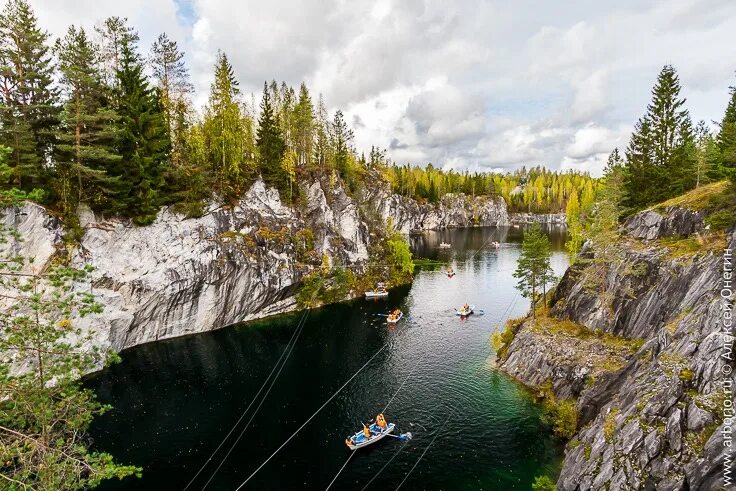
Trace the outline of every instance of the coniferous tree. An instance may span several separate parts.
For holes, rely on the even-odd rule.
[[[627,151],[627,173],[626,178],[627,200],[626,204],[632,211],[680,194],[696,186],[697,176],[694,135],[689,114],[684,107],[685,99],[680,98],[680,83],[674,68],[668,65],[663,68],[652,91],[652,100],[645,115],[637,123]]]
[[[257,147],[259,152],[259,166],[261,174],[266,184],[276,188],[283,193],[288,190],[288,176],[282,164],[285,151],[285,146],[277,115],[274,112],[274,106],[272,100],[272,92],[264,82],[264,88],[256,140]]]
[[[204,123],[204,133],[209,159],[214,171],[216,187],[227,203],[238,199],[255,172],[253,161],[246,152],[246,145],[244,123],[246,119],[242,113],[238,98],[240,93],[233,69],[226,55],[220,52],[215,68],[215,78],[212,85]]]
[[[8,161],[13,170],[11,183],[23,189],[45,186],[50,175],[49,164],[54,145],[59,111],[57,104],[58,93],[53,84],[53,65],[47,43],[49,35],[38,26],[37,18],[29,4],[24,0],[9,0],[0,15],[0,143],[13,149]]]
[[[730,99],[723,118],[717,140],[720,157],[722,163],[721,168],[721,173],[736,183],[736,86],[730,88]]]
[[[351,145],[353,138],[353,132],[346,124],[342,111],[338,110],[335,114],[332,124],[330,126],[330,139],[333,163],[334,167],[343,178],[347,178],[350,171],[349,167],[351,151]]]
[[[314,110],[311,99],[306,85],[303,82],[300,87],[298,100],[294,109],[294,142],[297,158],[297,165],[302,170],[307,168],[313,155],[314,139],[315,139],[314,130],[315,125],[314,118]]]
[[[110,195],[116,183],[107,172],[120,162],[121,158],[116,152],[118,115],[110,105],[109,94],[96,67],[99,57],[97,47],[88,39],[85,30],[71,26],[64,38],[57,41],[55,49],[58,57],[62,88],[65,99],[56,149],[57,195],[62,212],[68,223],[76,220],[76,208],[80,202],[90,200],[98,206]]]
[[[120,116],[120,129],[119,152],[122,158],[114,168],[113,175],[121,178],[114,197],[113,210],[126,214],[139,224],[151,223],[154,219],[161,201],[159,191],[163,184],[162,177],[170,145],[159,94],[150,88],[143,72],[143,65],[132,44],[124,43],[121,52],[121,68],[118,74],[118,112]]]
[[[139,39],[138,33],[131,27],[127,25],[127,18],[122,18],[114,16],[106,19],[100,26],[96,26],[95,29],[100,39],[100,46],[102,77],[110,87],[116,88],[119,82],[118,73],[123,69],[123,50],[125,46],[134,46],[138,43]]]
[[[164,112],[165,123],[172,143],[171,156],[171,161],[174,166],[181,165],[184,158],[183,136],[186,130],[186,121],[189,103],[188,98],[193,91],[193,87],[189,80],[189,74],[183,59],[184,53],[180,51],[176,42],[169,39],[165,33],[159,36],[152,46],[149,61],[157,88],[158,87]]]
[[[318,101],[315,120],[315,132],[314,149],[315,155],[314,162],[317,170],[323,175],[326,169],[329,164],[328,160],[329,142],[328,129],[327,112],[323,96],[320,93]]]
[[[539,290],[543,290],[543,295],[546,295],[546,288],[553,276],[550,263],[551,251],[549,240],[542,232],[540,224],[535,222],[525,234],[522,244],[522,251],[517,261],[517,267],[513,276],[519,280],[516,287],[521,292],[523,296],[531,300],[533,317],[536,317],[536,306]]]

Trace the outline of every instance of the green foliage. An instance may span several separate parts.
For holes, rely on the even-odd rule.
[[[626,153],[625,187],[627,192],[624,204],[629,210],[635,211],[673,196],[676,196],[695,187],[698,182],[696,147],[694,132],[688,111],[684,107],[685,99],[680,98],[680,86],[679,79],[673,67],[667,65],[662,70],[652,91],[652,100],[645,115],[637,123]]]
[[[271,93],[265,82],[261,105],[261,110],[256,140],[259,156],[259,169],[265,183],[279,190],[282,197],[291,199],[289,184],[289,177],[283,165],[283,158],[286,150],[284,140],[279,123],[278,116],[275,112]]]
[[[59,110],[57,103],[58,92],[54,87],[54,67],[48,45],[49,34],[39,27],[37,19],[30,5],[24,0],[8,0],[0,14],[0,85],[4,88],[0,93],[0,144],[12,149],[8,162],[12,172],[8,184],[23,191],[30,191],[35,188],[43,188],[48,185],[49,175],[46,164],[53,151],[55,141]]]
[[[532,491],[556,491],[556,486],[554,482],[550,477],[546,476],[537,476],[534,481],[532,485]]]
[[[14,303],[0,312],[0,352],[11,355],[0,360],[0,477],[9,489],[67,490],[88,489],[107,479],[140,474],[140,468],[116,464],[110,455],[90,450],[86,433],[93,418],[110,408],[97,402],[92,392],[81,387],[78,377],[115,357],[98,349],[88,350],[95,332],[82,330],[76,323],[79,318],[102,312],[102,307],[87,288],[73,288],[83,281],[92,268],[76,269],[56,265],[39,274],[25,258],[12,255],[13,247],[1,249],[5,253],[0,262],[0,285],[6,298],[12,298]],[[27,370],[19,373],[11,371],[14,357],[28,362]],[[14,231],[13,240],[23,239]],[[13,232],[4,230],[3,235]]]
[[[510,319],[506,321],[503,331],[494,331],[491,336],[491,342],[498,359],[504,359],[517,331],[522,324],[525,318],[522,318],[515,319]]]
[[[607,443],[612,443],[615,435],[616,427],[616,418],[620,412],[620,408],[611,408],[604,418],[603,429],[604,437]]]
[[[544,417],[547,423],[551,425],[555,435],[564,439],[569,439],[575,434],[577,427],[578,415],[574,400],[568,399],[558,400],[550,393],[546,398],[544,402]]]
[[[598,182],[586,174],[572,172],[562,173],[553,172],[541,167],[536,167],[529,170],[523,168],[508,174],[444,171],[429,164],[425,167],[405,166],[386,166],[384,162],[385,157],[376,149],[372,149],[370,168],[379,168],[390,183],[394,192],[423,201],[436,202],[448,193],[464,193],[471,196],[503,197],[508,205],[509,211],[547,213],[557,213],[565,211],[568,202],[574,193],[578,199],[585,194],[586,202],[594,197]]]
[[[522,245],[522,251],[517,261],[517,267],[513,276],[519,280],[516,286],[524,297],[531,299],[533,316],[536,316],[536,306],[539,290],[543,290],[542,298],[546,297],[546,286],[553,281],[553,272],[550,265],[551,250],[548,237],[542,233],[540,225],[535,222],[525,234]]]
[[[411,252],[408,244],[402,235],[397,232],[392,232],[386,240],[386,247],[388,253],[386,257],[390,268],[390,273],[395,283],[401,283],[408,282],[412,277],[414,269],[414,265]]]
[[[122,45],[122,57],[121,68],[118,72],[118,112],[121,124],[118,149],[122,159],[112,166],[112,175],[119,178],[119,184],[115,188],[112,210],[133,218],[134,223],[141,224],[151,223],[155,218],[162,200],[158,193],[163,185],[163,171],[170,147],[170,143],[164,120],[163,110],[158,93],[150,88],[143,72],[143,66],[133,45],[127,43]]]
[[[722,174],[736,184],[736,87],[732,86],[730,89],[730,97],[722,122],[721,120],[720,131],[717,138],[718,151],[720,155],[720,169]]]

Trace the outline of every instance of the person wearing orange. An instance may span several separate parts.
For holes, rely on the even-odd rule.
[[[387,425],[383,414],[381,413],[382,414],[378,414],[376,418],[376,422],[377,424],[382,430],[386,428]]]
[[[364,424],[363,425],[363,433],[366,439],[370,438],[371,437],[371,433],[369,428]]]

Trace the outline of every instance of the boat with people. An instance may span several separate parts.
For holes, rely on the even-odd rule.
[[[354,451],[355,450],[369,445],[375,443],[388,435],[395,429],[395,423],[387,423],[383,414],[379,414],[376,418],[376,421],[369,426],[363,424],[363,429],[357,432],[353,435],[346,438],[345,442],[349,449]]]
[[[369,291],[365,291],[365,297],[368,298],[386,297],[389,293],[385,287],[385,283],[378,283],[374,289]]]
[[[441,248],[451,248],[451,244],[449,243],[441,242],[439,246]]]
[[[456,309],[456,315],[463,317],[466,317],[472,314],[473,314],[475,306],[474,305],[470,305],[466,303],[460,309]]]
[[[403,317],[403,313],[400,309],[396,309],[387,316],[387,322],[390,323],[394,324],[398,322]]]
[[[491,244],[494,248],[499,249],[500,247],[500,243],[497,241],[492,242]]]

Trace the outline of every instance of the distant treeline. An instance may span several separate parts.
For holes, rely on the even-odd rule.
[[[510,211],[518,212],[551,213],[564,212],[571,199],[592,204],[595,197],[597,181],[586,173],[574,172],[554,172],[542,167],[534,167],[528,170],[524,167],[509,173],[469,172],[445,171],[435,168],[430,164],[425,167],[393,166],[388,169],[386,174],[394,192],[417,199],[436,203],[447,193],[462,193],[472,196],[501,196],[508,203]]]

